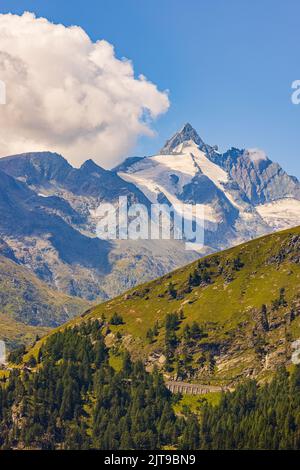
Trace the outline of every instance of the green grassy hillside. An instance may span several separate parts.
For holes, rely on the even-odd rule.
[[[0,340],[4,340],[9,348],[11,348],[22,343],[32,343],[37,335],[41,336],[49,332],[51,328],[55,327],[84,311],[88,307],[88,303],[81,299],[68,296],[51,289],[44,283],[36,278],[30,271],[4,256],[0,256]]]
[[[116,298],[93,308],[83,318],[75,319],[66,325],[70,326],[85,321],[101,319],[106,343],[110,348],[111,364],[117,368],[123,351],[128,349],[133,359],[142,358],[150,371],[155,364],[164,371],[166,376],[179,377],[183,380],[209,383],[234,384],[245,377],[257,377],[262,380],[268,377],[279,364],[289,364],[292,350],[291,343],[300,337],[300,228],[298,227],[257,239],[217,254],[213,254],[161,278],[135,288]],[[38,342],[29,354],[36,353],[42,343]]]

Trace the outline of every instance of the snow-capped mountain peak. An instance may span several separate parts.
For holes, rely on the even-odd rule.
[[[197,145],[201,150],[206,151],[213,148],[204,143],[204,142],[193,127],[192,127],[190,123],[187,123],[167,141],[164,146],[159,153],[165,155],[169,155],[176,152],[177,148],[180,144],[193,143]]]
[[[277,163],[273,163],[261,149],[238,149],[233,147],[225,153],[218,152],[217,147],[206,144],[191,125],[187,123],[170,138],[158,154],[129,162],[118,171],[118,175],[127,182],[136,186],[153,203],[162,202],[172,204],[184,203],[200,205],[204,208],[205,244],[211,249],[220,249],[263,234],[276,229],[295,225],[300,213],[300,185],[297,179],[288,176]]]

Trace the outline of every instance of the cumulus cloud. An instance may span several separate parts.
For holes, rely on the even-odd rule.
[[[168,110],[169,104],[167,93],[159,91],[156,86],[143,76],[135,77],[132,63],[125,59],[120,60],[115,55],[113,46],[105,40],[93,42],[81,27],[75,26],[69,27],[59,24],[54,24],[43,18],[37,18],[31,13],[25,13],[21,16],[9,14],[0,14],[0,79],[6,84],[6,105],[0,106],[0,156],[30,151],[50,150],[61,153],[76,167],[90,157],[103,166],[109,168],[119,162],[134,145],[139,135],[152,135],[151,121]]]

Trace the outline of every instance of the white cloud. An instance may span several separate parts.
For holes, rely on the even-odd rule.
[[[266,154],[263,150],[256,148],[250,148],[245,151],[246,156],[253,162],[257,162],[261,161],[269,159],[268,158]]]
[[[0,156],[28,151],[49,150],[61,153],[76,167],[89,157],[105,167],[111,167],[120,161],[134,145],[139,135],[152,135],[150,122],[162,113],[166,112],[169,106],[167,92],[160,92],[155,85],[142,76],[135,78],[132,63],[125,59],[120,60],[115,56],[113,46],[104,40],[93,43],[83,29],[77,26],[68,27],[51,23],[43,18],[37,18],[31,13],[25,13],[21,16],[9,14],[0,15],[0,79],[6,83],[6,98],[7,104],[0,107]]]

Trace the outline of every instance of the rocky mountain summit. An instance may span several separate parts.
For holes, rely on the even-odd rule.
[[[296,225],[300,219],[300,185],[297,179],[288,175],[277,163],[273,163],[260,149],[240,149],[232,148],[223,154],[218,151],[218,147],[206,144],[188,122],[183,128],[167,141],[159,154],[142,159],[135,159],[118,168],[118,173],[123,179],[136,185],[153,203],[163,201],[173,205],[182,203],[198,205],[204,209],[205,245],[207,251],[218,250],[274,230]]]
[[[195,143],[201,151],[209,152],[213,150],[218,150],[217,146],[212,147],[204,143],[204,142],[199,136],[193,127],[188,123],[186,123],[179,132],[177,132],[165,143],[164,147],[160,150],[160,154],[164,154],[168,155],[169,154],[176,153],[176,148],[181,144],[191,141]]]

